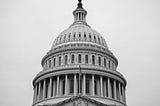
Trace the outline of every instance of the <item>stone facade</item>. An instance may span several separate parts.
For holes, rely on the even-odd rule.
[[[74,19],[74,23],[67,29],[60,34],[54,41],[51,49],[43,58],[41,63],[43,68],[41,72],[37,74],[33,81],[34,93],[33,102],[33,106],[62,106],[59,103],[67,103],[63,106],[79,106],[73,97],[78,101],[82,101],[80,106],[101,106],[103,103],[107,106],[126,106],[125,89],[126,85],[126,81],[122,74],[117,71],[118,61],[111,51],[109,49],[106,42],[102,36],[88,25],[85,18],[87,14],[87,11],[83,9],[82,5],[81,0],[79,0],[77,9],[73,11]],[[72,100],[73,101],[65,102],[68,100]],[[84,105],[87,101],[88,105]]]

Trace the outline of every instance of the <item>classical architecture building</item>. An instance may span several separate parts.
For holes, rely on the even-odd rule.
[[[34,93],[33,102],[33,106],[126,106],[125,89],[126,85],[126,81],[122,74],[117,71],[118,61],[117,59],[109,49],[105,40],[98,32],[94,30],[87,24],[86,19],[87,12],[82,6],[81,0],[79,0],[78,6],[73,12],[74,17],[74,21],[72,25],[67,29],[60,33],[54,41],[51,49],[43,58],[41,62],[43,70],[37,74],[33,81]]]

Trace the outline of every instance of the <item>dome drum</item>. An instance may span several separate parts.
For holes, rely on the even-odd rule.
[[[76,53],[80,53],[81,51],[82,55],[86,54],[90,55],[93,54],[97,56],[101,56],[111,60],[114,62],[116,67],[118,66],[118,61],[114,55],[107,49],[102,48],[98,46],[94,45],[79,43],[75,44],[72,44],[74,45],[70,44],[61,46],[55,50],[52,50],[47,53],[46,56],[45,55],[41,62],[43,67],[45,63],[45,62],[50,59],[57,56],[65,54],[70,54],[75,52]],[[89,52],[93,51],[92,52],[92,53]]]

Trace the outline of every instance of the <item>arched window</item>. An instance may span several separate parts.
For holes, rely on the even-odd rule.
[[[79,54],[78,57],[78,63],[81,63],[81,54]]]
[[[74,31],[74,41],[76,37],[76,33]]]
[[[91,33],[89,33],[89,41],[91,41]]]
[[[104,67],[106,67],[106,59],[104,57]]]
[[[49,68],[51,68],[51,60],[49,60]]]
[[[68,57],[69,56],[65,55],[65,64],[67,64]]]
[[[100,44],[100,38],[98,36],[98,41]]]
[[[92,55],[92,64],[95,64],[95,57],[96,56]]]
[[[84,38],[86,41],[86,33],[84,33]]]
[[[96,38],[94,34],[94,40],[96,43]]]
[[[85,63],[88,64],[88,55],[85,55]]]
[[[59,65],[61,65],[61,56],[59,56]]]
[[[79,31],[79,41],[81,38],[81,33]]]
[[[101,57],[98,57],[98,61],[100,67],[101,65]]]
[[[72,53],[71,58],[71,63],[74,63],[74,55]]]

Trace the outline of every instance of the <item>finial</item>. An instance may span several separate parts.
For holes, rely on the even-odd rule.
[[[78,6],[78,8],[83,8],[82,5],[81,1],[83,0],[77,0],[79,1]]]
[[[82,0],[77,0],[81,3]]]

